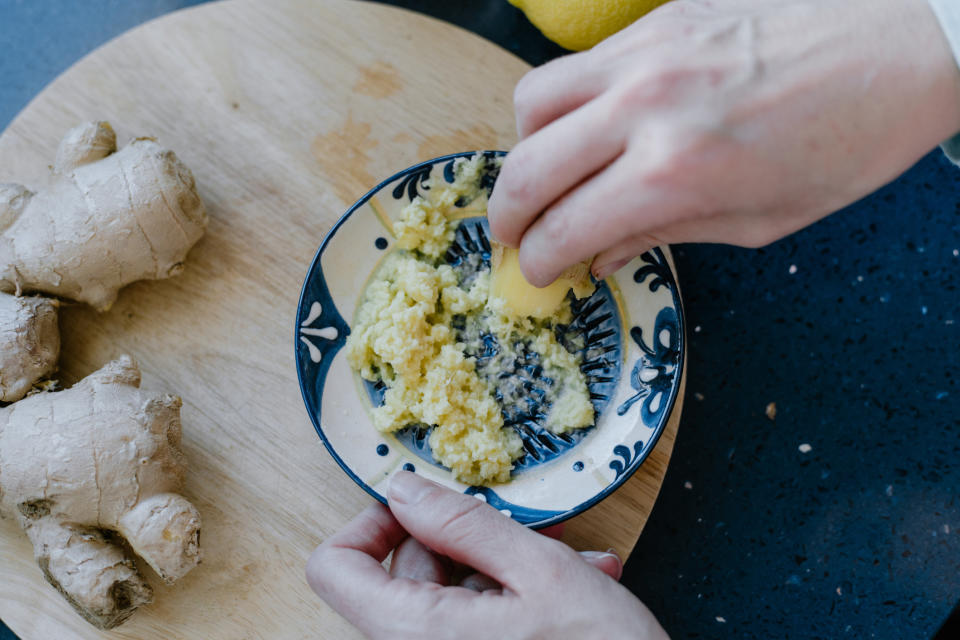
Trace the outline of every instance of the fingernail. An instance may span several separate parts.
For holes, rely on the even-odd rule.
[[[619,556],[615,553],[612,548],[606,552],[594,551],[584,551],[580,552],[581,555],[588,558],[599,560],[604,559],[608,557],[615,558],[618,562],[620,561]]]
[[[590,563],[596,566],[601,564],[610,563],[613,567],[613,578],[618,581],[622,575],[623,565],[621,560],[618,555],[611,550],[607,552],[591,551],[586,551],[580,552],[580,555],[588,559]]]
[[[388,492],[389,502],[394,502],[402,504],[414,504],[420,501],[423,496],[432,488],[432,483],[409,471],[398,471],[391,479],[388,488]]]
[[[597,280],[602,280],[620,269],[627,264],[631,260],[627,258],[608,263],[599,267],[594,267],[593,271],[594,275]]]

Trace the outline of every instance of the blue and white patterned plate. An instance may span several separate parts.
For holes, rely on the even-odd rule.
[[[391,474],[403,468],[486,501],[519,522],[538,528],[563,521],[599,502],[629,478],[652,451],[674,407],[683,368],[684,338],[683,314],[675,275],[659,248],[644,254],[604,281],[589,299],[573,302],[574,320],[566,330],[582,334],[586,344],[582,365],[596,410],[596,426],[557,436],[541,428],[544,409],[535,402],[542,385],[534,358],[520,363],[514,373],[525,380],[530,402],[504,409],[505,422],[518,430],[526,452],[516,463],[509,483],[484,487],[463,485],[432,459],[424,428],[412,426],[391,435],[375,430],[369,412],[382,401],[383,387],[361,379],[347,364],[343,347],[369,278],[394,246],[392,223],[432,176],[452,182],[454,160],[477,152],[467,152],[434,159],[405,169],[380,184],[349,208],[324,239],[307,273],[297,310],[296,329],[296,362],[301,391],[311,420],[331,455],[351,478],[381,503]],[[445,258],[453,264],[476,252],[487,262],[490,250],[486,218],[477,216],[470,203],[462,203],[456,240]],[[482,183],[490,191],[497,176],[492,169]],[[504,154],[487,150],[487,156]]]

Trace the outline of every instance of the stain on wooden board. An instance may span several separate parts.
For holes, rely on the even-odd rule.
[[[352,114],[348,114],[345,122],[337,129],[319,134],[315,137],[311,146],[312,153],[326,175],[336,194],[346,204],[350,204],[360,197],[376,183],[376,179],[370,172],[368,167],[372,159],[370,153],[379,143],[371,137],[372,125],[367,122],[355,121]]]
[[[377,61],[372,65],[360,68],[361,76],[352,89],[356,92],[379,99],[390,97],[400,91],[402,87],[398,70],[390,64],[384,61]]]

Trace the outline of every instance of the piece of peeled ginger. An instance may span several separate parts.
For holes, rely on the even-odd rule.
[[[589,263],[578,263],[566,269],[553,283],[542,288],[536,287],[527,281],[520,268],[518,254],[518,250],[498,243],[492,243],[490,297],[503,300],[504,311],[519,317],[547,318],[555,314],[562,304],[568,291],[572,291],[574,296],[579,299],[591,295],[596,288],[590,276]]]

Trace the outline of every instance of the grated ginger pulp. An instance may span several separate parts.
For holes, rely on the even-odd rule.
[[[515,460],[524,453],[521,438],[512,427],[504,425],[503,405],[516,401],[523,390],[499,374],[514,365],[522,346],[538,355],[544,376],[552,380],[542,403],[549,407],[544,427],[556,433],[593,425],[594,411],[578,354],[570,353],[556,338],[553,322],[569,322],[570,307],[567,301],[555,319],[514,318],[505,313],[500,298],[490,298],[490,272],[476,260],[457,269],[441,260],[454,238],[455,226],[448,218],[458,202],[469,200],[474,207],[485,204],[486,192],[479,186],[485,163],[494,161],[479,155],[456,163],[454,183],[431,179],[425,191],[402,210],[401,219],[393,223],[399,250],[389,254],[367,288],[345,345],[348,364],[366,380],[382,380],[387,387],[382,405],[371,412],[376,429],[389,433],[413,424],[432,426],[428,441],[436,460],[450,469],[459,482],[477,485],[508,481]],[[495,337],[499,348],[493,357],[478,358],[484,333]]]

